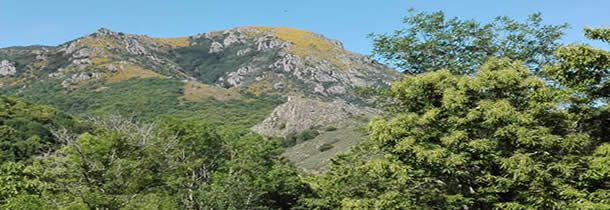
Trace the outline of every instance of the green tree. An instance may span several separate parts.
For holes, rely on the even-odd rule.
[[[26,165],[20,162],[14,162],[8,161],[0,164],[0,205],[5,204],[9,200],[17,197],[22,194],[36,194],[40,192],[44,189],[44,183],[37,179],[35,177],[31,172],[26,169]]]
[[[0,195],[6,197],[5,202],[0,202],[0,208],[15,208],[15,207],[51,209],[208,209],[286,209],[296,206],[300,197],[307,192],[306,185],[302,183],[295,170],[281,156],[281,142],[250,133],[244,130],[232,127],[216,127],[199,121],[164,118],[153,124],[136,123],[119,117],[92,118],[95,130],[79,135],[63,130],[54,133],[66,145],[46,156],[37,156],[29,166],[7,166],[0,169],[0,184],[9,191]]]
[[[32,155],[39,155],[53,150],[59,147],[62,143],[52,135],[51,130],[59,128],[65,128],[77,133],[82,132],[88,129],[86,125],[70,116],[57,111],[51,107],[31,104],[18,99],[11,97],[0,96],[0,162],[11,161],[20,161],[29,159]]]
[[[559,46],[558,41],[567,25],[543,25],[540,13],[531,14],[525,22],[518,22],[507,17],[497,17],[494,21],[487,23],[480,23],[473,20],[463,20],[456,18],[447,18],[443,12],[423,13],[410,10],[410,14],[404,18],[405,29],[398,30],[390,34],[373,34],[374,47],[373,54],[407,73],[421,73],[443,69],[447,69],[452,73],[467,74],[474,73],[488,57],[504,57],[522,61],[530,67],[532,71],[537,72],[544,65],[554,60],[553,52]]]
[[[610,133],[609,129],[610,121],[610,108],[609,104],[610,96],[610,52],[601,49],[597,49],[587,45],[579,44],[573,44],[560,48],[556,53],[560,62],[554,65],[548,66],[544,71],[570,96],[569,107],[570,111],[578,114],[578,122],[581,130],[586,130],[596,137],[602,139],[606,142],[610,141]],[[590,39],[602,41],[606,43],[610,43],[610,28],[604,28],[600,29],[585,29],[585,35]]]
[[[318,197],[305,200],[312,207],[331,209],[340,208],[382,209],[391,207],[437,209],[610,209],[609,165],[610,145],[594,137],[586,130],[581,130],[574,120],[576,115],[561,105],[565,103],[564,94],[549,86],[519,62],[492,59],[481,67],[476,75],[457,75],[445,70],[407,77],[403,81],[395,82],[388,92],[391,102],[388,107],[387,117],[376,119],[370,123],[368,145],[352,154],[338,158],[330,168],[328,173],[312,183]]]

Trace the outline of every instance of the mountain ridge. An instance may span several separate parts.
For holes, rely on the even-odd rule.
[[[354,128],[362,124],[363,119],[375,115],[376,111],[367,99],[356,94],[355,90],[360,88],[388,86],[393,80],[400,78],[400,74],[368,57],[347,51],[340,42],[311,32],[284,27],[269,27],[249,26],[196,34],[184,37],[160,38],[112,31],[105,28],[53,47],[22,47],[0,48],[0,93],[21,97],[33,102],[53,105],[64,111],[79,115],[94,115],[115,114],[135,116],[145,121],[152,121],[161,116],[166,115],[207,120],[217,124],[226,124],[246,127],[257,133],[276,137],[285,138],[314,130],[323,134],[327,128],[338,129],[340,134],[346,136],[356,136]],[[341,145],[347,145],[328,134],[324,138]],[[330,150],[339,153],[347,148]],[[333,155],[324,154],[325,158]]]
[[[340,42],[315,33],[284,27],[270,27],[248,26],[197,34],[186,37],[160,38],[115,32],[102,27],[93,33],[67,42],[54,47],[36,46],[17,48],[2,48],[0,52],[21,51],[30,51],[30,57],[35,56],[39,66],[46,67],[47,57],[55,51],[71,63],[51,67],[46,70],[58,69],[49,77],[60,77],[64,74],[71,74],[74,78],[64,81],[64,86],[76,84],[84,80],[99,79],[103,73],[92,69],[86,70],[87,74],[75,75],[70,72],[79,72],[72,67],[84,68],[91,67],[116,72],[117,68],[128,69],[136,75],[127,75],[127,79],[140,76],[151,70],[162,75],[193,81],[197,80],[226,88],[241,86],[245,83],[253,83],[252,78],[263,81],[261,71],[275,68],[289,72],[297,68],[307,69],[293,74],[299,80],[307,80],[303,74],[312,74],[316,82],[307,81],[317,95],[328,96],[345,94],[351,86],[375,86],[363,78],[368,75],[361,74],[363,69],[354,67],[359,66],[370,67],[363,71],[369,73],[373,70],[383,69],[381,73],[385,78],[369,78],[369,81],[378,80],[377,82],[387,84],[396,77],[397,73],[367,57],[346,51]],[[222,53],[233,45],[252,41],[256,49],[246,48],[234,50],[238,58],[254,51],[278,50],[277,56],[261,63],[264,67],[246,64],[263,60],[259,58],[245,61],[237,64],[230,70],[223,69],[217,72],[208,73],[194,72],[184,72],[198,67],[191,63],[182,64],[181,59],[185,56],[175,56],[174,49],[185,48],[184,51],[197,51],[201,54],[205,53],[193,46],[206,45],[209,54]],[[346,70],[352,72],[334,77],[332,71],[318,73],[322,70]],[[330,83],[344,80],[341,85],[325,87],[322,83]],[[2,58],[6,66],[11,65],[11,59]],[[18,62],[15,68],[20,69],[19,63],[23,66],[26,62]],[[283,83],[275,83],[278,90]],[[355,77],[347,78],[344,77],[360,74]]]

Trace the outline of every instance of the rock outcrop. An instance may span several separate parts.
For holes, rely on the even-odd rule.
[[[287,28],[257,27],[241,27],[224,31],[207,33],[196,36],[195,40],[199,43],[210,42],[209,53],[216,53],[234,51],[237,58],[232,59],[239,60],[244,56],[255,57],[250,62],[244,63],[234,69],[227,69],[224,74],[215,80],[216,85],[228,88],[240,87],[266,80],[273,84],[279,78],[291,81],[292,84],[299,84],[292,88],[274,88],[274,90],[287,91],[283,94],[301,94],[310,97],[316,97],[333,100],[339,98],[350,101],[355,99],[350,95],[355,87],[384,86],[399,77],[398,73],[380,64],[365,56],[352,53],[345,50],[340,42],[313,33]],[[270,56],[265,52],[277,51],[276,55]],[[284,87],[293,87],[288,85]]]
[[[335,127],[336,128],[346,127],[355,124],[354,118],[365,118],[377,113],[374,109],[354,106],[341,101],[327,102],[311,99],[296,97],[289,97],[287,102],[279,106],[262,122],[251,129],[255,132],[270,136],[284,137],[290,134],[300,133],[306,130],[313,128]]]
[[[16,69],[15,64],[7,60],[4,60],[0,61],[0,76],[12,76],[16,74]]]

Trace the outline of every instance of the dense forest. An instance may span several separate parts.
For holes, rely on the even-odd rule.
[[[372,34],[374,56],[405,74],[388,87],[364,89],[357,93],[371,100],[383,112],[366,125],[366,138],[348,152],[335,157],[324,173],[316,175],[302,173],[282,155],[288,139],[256,134],[240,125],[252,123],[250,118],[238,123],[239,114],[225,118],[214,113],[194,118],[179,110],[159,111],[159,116],[123,116],[112,113],[89,115],[83,109],[76,114],[11,96],[0,96],[0,209],[404,209],[610,209],[610,52],[584,44],[559,44],[566,25],[545,25],[540,14],[534,14],[522,23],[503,16],[487,23],[445,17],[443,12],[425,13],[412,11],[404,20],[405,28],[389,34]],[[583,31],[587,38],[610,45],[610,28],[588,28]],[[53,99],[42,92],[29,94],[61,105],[64,99]],[[94,100],[81,95],[86,106],[95,106]],[[147,100],[138,94],[120,100]],[[267,104],[250,103],[260,109],[270,109]],[[267,101],[276,105],[278,99],[270,97]],[[232,108],[244,112],[242,104]]]

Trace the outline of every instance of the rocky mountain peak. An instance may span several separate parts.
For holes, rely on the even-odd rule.
[[[238,27],[226,31],[235,31],[251,35],[268,36],[272,36],[282,40],[291,42],[295,44],[310,44],[314,45],[329,44],[333,45],[336,47],[343,49],[343,45],[340,41],[325,37],[324,35],[320,34],[299,29],[281,26],[280,27],[260,26],[245,26],[243,27]]]
[[[164,77],[196,82],[221,88],[243,90],[257,94],[267,93],[313,97],[331,101],[338,99],[349,101],[358,100],[351,92],[355,87],[380,86],[389,84],[398,74],[365,56],[352,53],[344,49],[340,42],[312,32],[286,27],[247,26],[177,38],[160,38],[116,32],[106,28],[100,28],[94,33],[50,49],[43,56],[48,57],[49,63],[58,64],[48,68],[48,78],[63,79],[65,84],[79,84],[90,81],[108,80],[117,74],[129,74],[119,77],[128,79],[137,76],[157,74]],[[22,67],[29,64],[16,64],[16,72],[23,71]],[[5,63],[14,61],[8,59]]]
[[[118,33],[110,30],[110,29],[103,27],[101,27],[97,29],[96,32],[93,33],[93,35],[100,36],[113,36],[118,35]]]
[[[310,97],[333,98],[351,98],[351,89],[358,87],[386,85],[397,76],[391,70],[367,57],[352,53],[344,49],[341,43],[318,34],[302,30],[285,27],[272,27],[248,26],[219,31],[209,32],[193,36],[193,44],[207,47],[207,54],[226,57],[228,62],[238,61],[248,57],[250,61],[238,64],[235,69],[231,69],[214,80],[214,84],[227,88],[239,88],[251,86],[264,86],[275,91],[293,94],[304,94]]]

